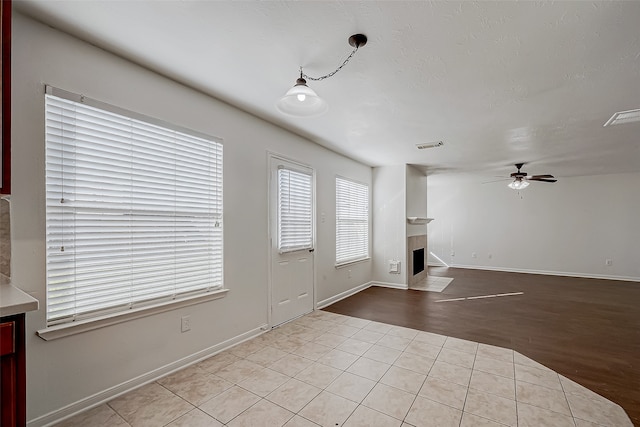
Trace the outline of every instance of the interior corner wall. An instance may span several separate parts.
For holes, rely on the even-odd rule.
[[[269,252],[268,233],[267,152],[273,152],[311,166],[316,170],[316,213],[325,213],[325,221],[318,221],[316,233],[315,270],[316,302],[338,295],[371,281],[371,260],[351,265],[350,273],[335,268],[335,176],[339,175],[372,185],[372,171],[370,167],[344,157],[269,123],[96,47],[16,13],[13,20],[12,55],[12,165],[12,280],[40,301],[40,310],[27,314],[27,419],[34,426],[70,407],[81,408],[85,402],[166,366],[171,366],[194,355],[252,331],[256,331],[268,321],[268,296]],[[34,332],[46,326],[44,89],[45,83],[193,130],[222,138],[224,142],[224,256],[225,286],[230,291],[224,298],[186,307],[51,341],[42,341]],[[191,331],[180,333],[180,316],[191,315]]]
[[[507,187],[505,182],[481,184],[487,176],[467,175],[431,175],[428,182],[429,216],[436,219],[429,225],[429,247],[439,258],[455,267],[463,267],[640,281],[640,228],[637,223],[640,210],[640,173],[618,174],[559,178],[555,184],[533,182],[527,189],[517,192]],[[605,265],[608,258],[612,265]]]
[[[372,281],[382,284],[396,285],[400,287],[407,287],[407,283],[405,270],[407,265],[406,253],[407,249],[406,228],[406,164],[398,165],[377,167],[373,169],[373,268]],[[399,274],[389,272],[389,261],[400,261],[400,269]]]

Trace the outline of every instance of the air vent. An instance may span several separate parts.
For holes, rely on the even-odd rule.
[[[640,121],[640,109],[635,109],[633,110],[624,111],[615,113],[603,126],[605,127],[627,123],[638,122]]]
[[[435,142],[422,144],[417,144],[416,147],[421,150],[423,149],[434,148],[439,147],[444,145],[445,144],[441,141],[439,141]]]

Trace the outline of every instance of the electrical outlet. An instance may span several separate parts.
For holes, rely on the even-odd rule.
[[[488,259],[492,259],[492,255],[490,252],[488,255]]]
[[[389,273],[396,274],[400,274],[401,270],[400,272],[401,265],[400,267],[400,262],[396,260],[389,260]]]
[[[477,258],[477,253],[475,252],[472,253],[472,258]]]
[[[184,315],[181,319],[181,332],[183,332],[183,333],[188,331],[191,330],[191,319],[189,315],[185,316]]]
[[[612,266],[612,259],[606,259],[605,261],[605,265],[608,266]]]
[[[347,277],[350,278],[352,277],[352,272],[351,270],[347,270]]]

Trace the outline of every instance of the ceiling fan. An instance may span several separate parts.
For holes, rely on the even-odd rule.
[[[529,184],[529,181],[549,182],[552,183],[557,181],[554,176],[549,174],[539,175],[527,175],[527,173],[521,171],[521,169],[524,165],[524,163],[518,163],[514,165],[517,169],[517,172],[510,173],[510,177],[514,179],[508,186],[513,189],[518,190],[526,188]]]

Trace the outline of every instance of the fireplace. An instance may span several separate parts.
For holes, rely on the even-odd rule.
[[[425,234],[419,235],[409,236],[407,239],[407,264],[406,273],[408,286],[412,286],[427,278],[426,262],[427,246],[427,235]]]
[[[418,248],[420,249],[413,250],[413,274],[414,276],[424,271],[424,260],[425,256],[424,255],[425,249],[423,248]]]

